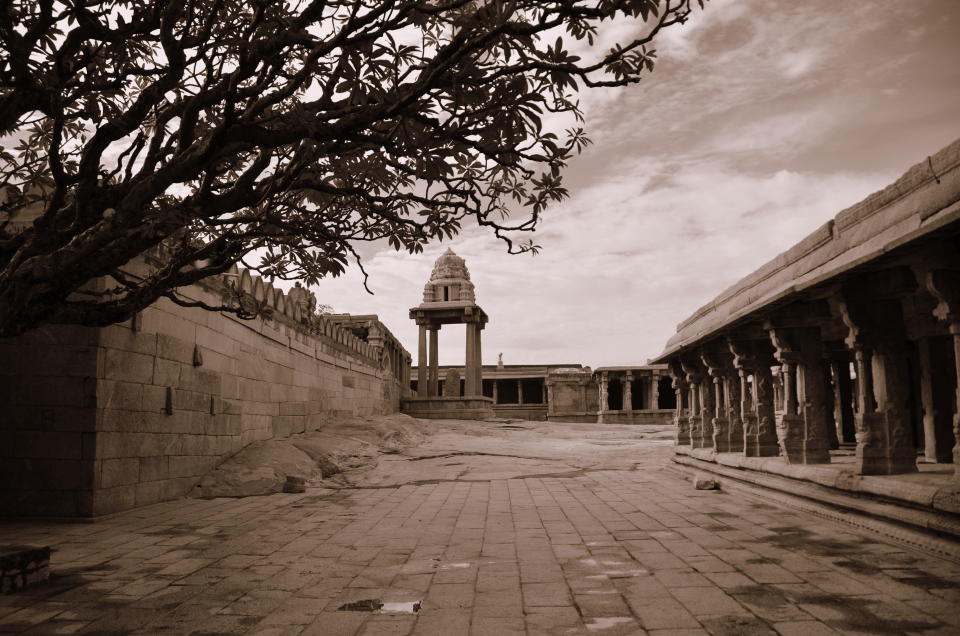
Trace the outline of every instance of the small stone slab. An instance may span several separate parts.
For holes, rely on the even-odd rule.
[[[719,490],[720,486],[717,480],[698,475],[694,477],[693,483],[695,490]]]
[[[0,546],[0,593],[7,594],[21,589],[29,585],[46,581],[49,577],[50,547],[43,547],[16,545],[18,546]]]

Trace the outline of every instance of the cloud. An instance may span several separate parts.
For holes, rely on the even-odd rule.
[[[481,305],[492,319],[484,333],[484,361],[490,365],[502,351],[506,363],[638,364],[659,353],[678,323],[728,286],[795,243],[844,208],[890,183],[915,161],[952,141],[960,92],[954,69],[935,61],[955,58],[960,52],[952,27],[960,11],[952,0],[918,0],[917,4],[882,0],[871,6],[817,0],[801,3],[776,0],[713,0],[682,29],[666,31],[659,45],[660,61],[654,73],[632,90],[585,93],[588,131],[597,143],[570,164],[565,178],[572,198],[549,209],[533,239],[544,247],[539,257],[505,255],[505,246],[486,233],[469,228],[454,242],[432,245],[421,256],[371,250],[366,259],[376,297],[363,294],[355,267],[343,278],[323,282],[316,290],[320,301],[353,313],[376,313],[416,356],[417,329],[406,313],[419,302],[434,261],[448,245],[467,260]],[[441,362],[463,363],[462,326],[441,331]],[[896,37],[903,32],[923,28],[924,38]],[[885,87],[902,91],[878,101]]]
[[[737,279],[755,269],[845,207],[886,183],[888,175],[826,175],[785,171],[747,176],[719,163],[695,164],[679,169],[658,187],[649,187],[661,166],[651,162],[640,162],[585,189],[549,212],[543,226],[550,234],[539,257],[510,257],[486,234],[468,233],[452,246],[467,261],[480,303],[492,319],[484,334],[485,359],[489,364],[501,350],[509,363],[546,363],[579,362],[592,365],[637,364],[657,354],[680,320]],[[355,278],[320,285],[320,300],[352,313],[377,312],[409,349],[416,348],[416,329],[405,310],[417,304],[433,262],[447,246],[435,245],[422,256],[410,257],[390,252],[379,253],[367,263],[378,296],[364,298],[357,293]],[[441,361],[460,364],[464,356],[460,330],[450,327],[441,332]]]

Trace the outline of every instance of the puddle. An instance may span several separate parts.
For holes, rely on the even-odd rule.
[[[609,571],[605,574],[611,579],[628,578],[646,575],[649,571],[642,569],[629,569],[631,570]]]
[[[422,606],[422,601],[418,600],[409,602],[394,602],[384,603],[377,599],[365,599],[338,606],[338,611],[366,612],[387,613],[398,613],[413,614],[419,612]]]
[[[386,613],[404,613],[411,614],[419,612],[423,601],[414,601],[412,602],[406,602],[384,603],[381,608],[381,612]]]
[[[586,629],[591,632],[604,630],[613,628],[619,625],[635,623],[633,619],[629,617],[600,617],[589,619],[589,622],[585,622]]]
[[[338,611],[372,612],[381,609],[384,605],[377,599],[365,599],[338,606]]]
[[[465,562],[463,563],[453,563],[445,564],[440,567],[440,570],[461,569],[470,568],[472,564],[469,562]]]

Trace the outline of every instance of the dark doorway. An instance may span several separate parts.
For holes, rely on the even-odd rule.
[[[497,404],[519,404],[518,384],[516,380],[497,380]]]
[[[665,377],[660,377],[658,385],[658,400],[657,409],[676,409],[676,397],[671,378]]]
[[[607,410],[623,410],[623,386],[622,381],[615,379],[611,379],[608,383],[608,403]]]
[[[544,402],[543,397],[543,378],[526,378],[519,381],[522,383],[522,395],[524,404],[541,404]]]

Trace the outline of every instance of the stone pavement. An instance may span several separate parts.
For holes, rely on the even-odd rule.
[[[0,631],[33,634],[106,633],[162,634],[365,635],[657,634],[679,636],[698,634],[960,634],[960,566],[859,534],[836,524],[722,492],[695,491],[688,482],[654,464],[632,471],[597,470],[570,477],[538,477],[285,494],[242,499],[180,500],[128,512],[90,524],[0,524],[0,543],[27,542],[54,546],[52,583],[0,598]],[[360,600],[353,608],[381,608],[373,612],[337,609]]]

